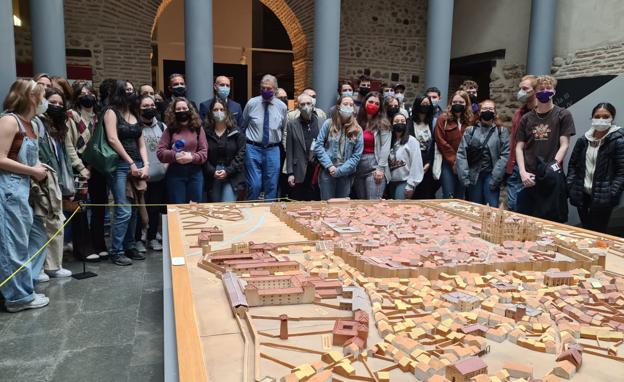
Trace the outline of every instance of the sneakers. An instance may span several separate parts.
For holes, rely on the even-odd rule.
[[[62,268],[58,268],[60,269],[49,271],[45,271],[45,272],[49,277],[54,278],[62,278],[71,277],[72,273],[70,270]]]
[[[153,239],[148,242],[148,248],[155,251],[161,251],[163,248],[161,244],[158,240],[154,239]]]
[[[42,270],[39,274],[35,279],[35,282],[40,283],[49,282],[50,278],[46,273]]]
[[[18,312],[24,310],[41,308],[47,306],[49,303],[49,299],[44,295],[40,294],[36,294],[34,300],[30,302],[23,304],[14,305],[6,306],[7,310],[12,313]]]
[[[158,231],[156,234],[156,240],[161,241],[162,241],[162,237],[160,233]]]
[[[100,260],[100,256],[98,254],[94,253],[87,256],[86,256],[84,260],[88,262],[96,262]]]
[[[145,256],[135,249],[125,250],[125,256],[130,259],[135,260],[145,260]]]
[[[105,260],[109,258],[109,253],[106,251],[102,251],[98,253],[98,255],[101,260]]]
[[[131,260],[127,257],[125,255],[121,254],[122,255],[111,255],[110,257],[113,264],[120,266],[127,266],[132,265],[132,260]]]
[[[63,246],[63,252],[67,252],[72,253],[73,251],[73,243],[69,242]]]
[[[144,241],[136,241],[135,246],[136,251],[137,251],[140,253],[146,253],[147,251],[147,250],[143,242]]]

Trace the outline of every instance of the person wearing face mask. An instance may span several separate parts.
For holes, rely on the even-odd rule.
[[[470,100],[468,95],[465,91],[459,90],[453,96],[446,112],[440,115],[437,120],[434,130],[435,139],[437,147],[442,157],[441,179],[443,197],[447,199],[450,198],[463,199],[465,194],[465,187],[458,179],[455,165],[457,150],[464,134],[465,129],[469,126],[473,116],[470,106]]]
[[[595,106],[592,111],[591,128],[577,140],[571,155],[568,165],[567,185],[570,203],[577,208],[583,228],[603,233],[607,233],[610,217],[614,208],[618,205],[624,188],[624,129],[612,123],[616,113],[616,109],[612,104],[604,102]]]
[[[411,108],[407,107],[405,101],[405,93],[406,87],[402,84],[399,83],[394,86],[394,96],[398,101],[399,103],[400,113],[404,115],[406,119],[409,119],[410,117],[411,112]]]
[[[285,104],[287,108],[289,107],[288,100],[288,96],[286,90],[282,88],[278,88],[276,94],[275,92],[275,97],[281,101]]]
[[[348,97],[354,97],[354,89],[352,84],[350,80],[341,80],[339,83],[337,91],[338,91],[338,98],[343,97],[341,96]],[[328,116],[332,116],[336,109],[336,105],[332,105],[329,110]],[[359,108],[356,105],[354,112],[356,116]]]
[[[34,261],[20,271],[13,275],[48,239],[41,219],[34,216],[29,201],[31,181],[44,182],[48,175],[48,170],[39,161],[37,138],[31,122],[34,117],[45,112],[47,108],[44,96],[45,88],[33,81],[18,79],[11,86],[3,104],[4,113],[0,118],[0,228],[0,279],[7,280],[0,288],[6,309],[10,312],[16,312],[27,309],[41,308],[49,304],[49,299],[43,294],[36,293],[34,287],[34,279],[39,274],[45,258],[44,254],[36,257]]]
[[[231,93],[231,83],[229,78],[223,75],[219,75],[215,79],[213,86],[215,97],[207,100],[201,103],[199,109],[199,113],[201,121],[205,121],[210,110],[210,106],[216,97],[221,103],[225,103],[232,117],[236,123],[236,127],[240,128],[242,125],[242,109],[240,104],[235,101],[230,97]]]
[[[388,84],[386,83],[382,83],[381,85],[383,100],[385,101],[387,98],[396,96],[395,95],[394,88]]]
[[[306,88],[301,92],[311,98],[312,106],[313,113],[320,119],[325,120],[327,119],[327,114],[321,109],[316,106],[316,91],[312,88]],[[287,115],[288,120],[295,120],[299,118],[300,114],[300,108],[298,107],[293,110],[289,111]]]
[[[415,99],[412,109],[412,116],[413,134],[419,145],[424,174],[422,180],[415,189],[413,199],[435,199],[435,194],[439,187],[439,182],[433,178],[432,171],[433,163],[434,159],[435,143],[433,131],[433,108],[431,104],[431,100],[427,97],[420,96]]]
[[[237,128],[233,118],[227,107],[226,103],[215,98],[209,106],[210,111],[204,122],[204,127],[208,145],[208,158],[204,166],[204,175],[209,196],[211,202],[234,202],[246,192],[246,184],[244,164],[246,149],[246,139],[244,134]]]
[[[331,119],[327,119],[323,124],[316,139],[313,150],[320,164],[318,178],[321,200],[328,200],[334,198],[345,198],[349,196],[355,172],[363,151],[363,139],[362,130],[354,115],[354,101],[352,97],[340,96],[336,104],[336,110],[332,115]]]
[[[516,158],[524,189],[519,193],[517,205],[518,212],[545,219],[563,222],[567,221],[567,202],[564,202],[565,196],[565,183],[560,193],[554,192],[552,184],[559,185],[564,177],[562,163],[568,149],[571,136],[575,134],[575,127],[571,113],[567,110],[553,104],[553,98],[555,94],[556,79],[550,76],[539,76],[536,80],[535,94],[538,101],[536,108],[522,117],[516,136]],[[559,198],[553,201],[553,195]]]
[[[500,187],[504,178],[505,168],[509,153],[509,135],[507,129],[497,126],[496,104],[490,100],[486,100],[481,103],[479,112],[476,116],[477,121],[474,126],[468,127],[465,131],[457,152],[456,166],[459,179],[468,191],[468,201],[498,208],[499,202]]]
[[[396,113],[392,120],[392,135],[391,148],[388,161],[391,175],[388,187],[388,197],[398,200],[411,199],[416,188],[423,178],[423,169],[420,146],[416,138],[408,134],[407,127],[407,120],[402,114]]]
[[[287,124],[286,145],[286,170],[288,177],[288,185],[291,189],[290,196],[292,199],[304,201],[319,200],[320,196],[316,180],[312,178],[315,176],[316,163],[314,153],[312,150],[319,132],[319,128],[323,125],[325,119],[317,115],[314,110],[313,102],[313,98],[303,92],[297,99],[298,107],[300,114],[298,118],[293,120],[289,120]]]
[[[280,172],[280,146],[287,119],[287,106],[274,96],[278,88],[277,79],[268,73],[262,79],[260,85],[260,95],[249,100],[243,111],[243,130],[246,136],[246,147],[245,168],[250,200],[257,200],[262,192],[264,192],[264,199],[269,200],[277,198],[277,189]]]
[[[358,94],[355,95],[356,99],[354,99],[355,105],[358,108],[362,106],[364,98],[367,96],[370,91],[371,87],[371,82],[370,78],[366,75],[361,75],[359,78],[358,90]]]
[[[433,125],[435,128],[438,117],[443,111],[439,103],[441,96],[441,91],[436,87],[431,87],[426,89],[425,94],[431,101],[433,108]]]
[[[129,206],[130,202],[126,189],[128,181],[144,180],[148,177],[150,165],[140,122],[137,94],[129,82],[121,80],[117,80],[111,92],[108,106],[103,113],[103,123],[109,145],[118,153],[119,157],[116,169],[109,175],[109,183],[115,203],[113,223],[111,227],[111,239],[110,258],[113,264],[121,266],[127,266],[132,264],[132,260],[144,260],[145,258],[136,248],[135,236],[137,220],[137,209]]]
[[[478,98],[477,99],[478,91],[478,85],[475,81],[471,80],[465,80],[459,88],[467,93],[468,93],[470,99],[471,107],[473,114],[476,114],[479,109]]]
[[[169,91],[170,97],[167,104],[167,108],[176,98],[182,97],[182,98],[186,97],[186,93],[187,89],[185,79],[183,75],[178,73],[174,73],[169,76],[169,82],[167,90]],[[196,105],[193,101],[189,101],[195,110],[198,110]]]
[[[74,82],[74,108],[69,110],[67,123],[68,127],[65,144],[74,171],[78,173],[83,180],[87,179],[88,195],[91,204],[107,204],[109,190],[106,176],[94,168],[83,162],[82,157],[87,145],[91,138],[98,123],[98,117],[96,112],[97,100],[94,89],[85,81]],[[104,226],[105,208],[92,208],[90,212],[91,217],[90,221],[87,211],[79,211],[72,220],[72,228],[73,252],[75,257],[87,261],[96,261],[108,257],[108,248],[105,241]]]
[[[165,114],[165,120],[168,127],[161,137],[157,151],[157,156],[160,162],[169,164],[166,175],[166,183],[168,202],[172,204],[185,204],[191,202],[202,202],[204,185],[203,166],[207,159],[208,147],[205,134],[198,114],[192,107],[186,98],[177,97],[169,106]]]
[[[154,94],[155,105],[158,112],[157,117],[159,121],[164,121],[164,114],[166,110],[167,106],[167,102],[166,102],[162,91],[159,91]]]
[[[68,129],[67,124],[67,116],[64,93],[53,87],[46,90],[45,97],[48,101],[47,111],[42,115],[33,119],[33,128],[38,137],[40,162],[52,168],[55,175],[54,190],[50,190],[48,197],[52,200],[58,194],[62,199],[58,199],[58,205],[51,205],[50,210],[42,216],[47,235],[51,237],[61,228],[63,220],[63,204],[74,199],[76,191],[74,183],[74,175],[65,142]],[[45,259],[45,273],[38,276],[40,282],[48,281],[50,277],[58,278],[71,276],[71,271],[62,268],[64,233],[60,232],[47,247],[47,255]],[[82,248],[76,248],[79,258],[83,258],[92,252],[89,247],[86,251]]]
[[[161,138],[167,126],[156,118],[158,111],[153,97],[149,95],[143,95],[139,102],[140,118],[139,120],[150,166],[147,181],[147,189],[144,194],[148,222],[145,238],[147,248],[157,251],[162,250],[162,245],[157,239],[158,228],[161,220],[161,214],[166,212],[164,207],[156,206],[152,206],[158,204],[163,204],[167,202],[165,177],[168,165],[160,162],[157,156],[157,149]],[[139,219],[137,223],[137,228],[135,238],[138,244],[142,240],[143,226],[142,221]]]
[[[364,99],[364,105],[360,110],[357,116],[358,124],[363,127],[363,142],[364,144],[363,153],[357,167],[353,188],[355,198],[373,200],[382,198],[387,182],[390,178],[390,171],[388,165],[388,159],[391,146],[391,141],[392,137],[391,128],[386,112],[382,106],[381,98],[378,92],[370,92]]]
[[[516,110],[512,119],[512,128],[510,138],[510,153],[506,169],[507,180],[506,184],[507,204],[507,208],[511,211],[517,211],[517,199],[518,195],[523,188],[523,184],[519,173],[519,169],[516,162],[516,155],[515,151],[516,141],[516,134],[521,120],[524,115],[533,110],[536,106],[537,100],[535,97],[536,76],[532,75],[527,75],[521,78],[519,85],[519,90],[517,94],[517,100],[523,104]]]

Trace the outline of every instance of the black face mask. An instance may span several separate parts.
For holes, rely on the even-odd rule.
[[[471,103],[477,103],[477,95],[471,94],[469,96]]]
[[[465,110],[465,105],[459,104],[453,104],[451,107],[451,111],[454,113],[463,113]]]
[[[129,104],[127,105],[132,105],[138,101],[138,94],[135,92],[129,92],[131,93],[126,93],[126,102]]]
[[[370,92],[370,88],[368,87],[359,87],[359,89],[358,91],[361,96],[364,97]]]
[[[179,112],[175,112],[175,117],[177,122],[185,122],[189,120],[190,118],[190,111],[177,111]]]
[[[172,94],[176,97],[184,97],[186,93],[186,87],[184,86],[177,86],[172,88]]]
[[[418,113],[426,114],[430,111],[431,107],[430,105],[422,105],[422,104],[418,106]]]
[[[55,105],[49,105],[46,114],[56,123],[61,123],[65,121],[66,115],[66,111],[64,107]]]
[[[95,96],[91,95],[86,95],[79,98],[79,105],[85,108],[91,108],[95,106],[96,102]]]
[[[399,133],[405,133],[405,132],[407,128],[406,124],[402,123],[397,123],[393,125],[393,131]]]
[[[480,119],[484,121],[488,122],[493,120],[495,116],[494,112],[489,110],[485,110],[480,113]]]
[[[166,104],[164,101],[156,101],[155,104],[157,110],[161,113],[163,113],[165,110],[167,105]]]
[[[156,108],[148,108],[142,110],[141,114],[145,119],[149,119],[150,120],[154,118],[156,116],[157,112]]]
[[[397,107],[389,107],[387,110],[387,114],[389,119],[392,120],[393,117],[398,113],[399,113],[399,108]]]

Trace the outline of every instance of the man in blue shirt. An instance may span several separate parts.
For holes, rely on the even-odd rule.
[[[264,200],[276,199],[280,169],[280,151],[279,146],[282,141],[282,136],[286,122],[287,107],[284,103],[275,97],[278,88],[277,79],[273,76],[268,74],[262,77],[260,87],[261,95],[251,98],[243,110],[242,125],[247,139],[245,165],[247,182],[249,186],[248,200],[257,200],[261,192],[264,192]]]
[[[236,123],[239,128],[241,128],[243,120],[242,119],[242,110],[240,104],[229,98],[231,86],[229,78],[221,75],[216,77],[213,87],[215,96],[224,102],[227,102],[227,107]],[[208,109],[213,99],[208,99],[200,104],[199,113],[201,119],[203,122],[209,110]]]

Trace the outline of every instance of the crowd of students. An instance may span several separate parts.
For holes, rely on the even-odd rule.
[[[317,107],[315,90],[307,87],[296,99],[296,107],[291,111],[274,75],[265,75],[260,82],[259,95],[248,100],[244,107],[230,98],[230,79],[219,75],[214,82],[214,97],[197,105],[188,99],[183,75],[170,75],[167,98],[146,83],[137,88],[127,80],[104,80],[97,91],[85,80],[69,84],[65,79],[41,74],[30,80],[19,79],[12,85],[4,101],[0,129],[0,282],[6,279],[23,264],[61,227],[65,218],[83,200],[99,206],[115,201],[110,217],[102,206],[78,210],[65,234],[71,237],[74,257],[87,261],[109,259],[121,267],[145,258],[146,248],[162,250],[158,230],[163,204],[288,198],[296,200],[324,200],[348,197],[359,199],[434,199],[440,187],[444,198],[459,198],[498,207],[501,189],[505,189],[507,209],[557,221],[567,220],[567,199],[577,208],[584,227],[603,232],[624,188],[624,131],[612,123],[617,110],[609,103],[599,103],[591,112],[591,128],[577,140],[565,175],[562,167],[575,127],[570,112],[552,103],[557,81],[552,77],[527,75],[521,80],[517,97],[522,106],[515,113],[510,130],[501,124],[494,100],[477,101],[478,84],[468,80],[450,96],[447,109],[440,108],[441,91],[432,86],[410,104],[405,103],[405,86],[383,84],[380,92],[372,91],[370,78],[362,75],[356,85],[347,80],[338,84],[336,104],[326,111]],[[45,307],[48,297],[35,293],[34,283],[72,275],[62,267],[64,240],[62,233],[31,263],[0,288],[8,311]],[[99,170],[85,159],[85,151],[95,136],[103,136],[118,158],[110,171]],[[106,219],[110,220],[110,246],[105,239]]]

